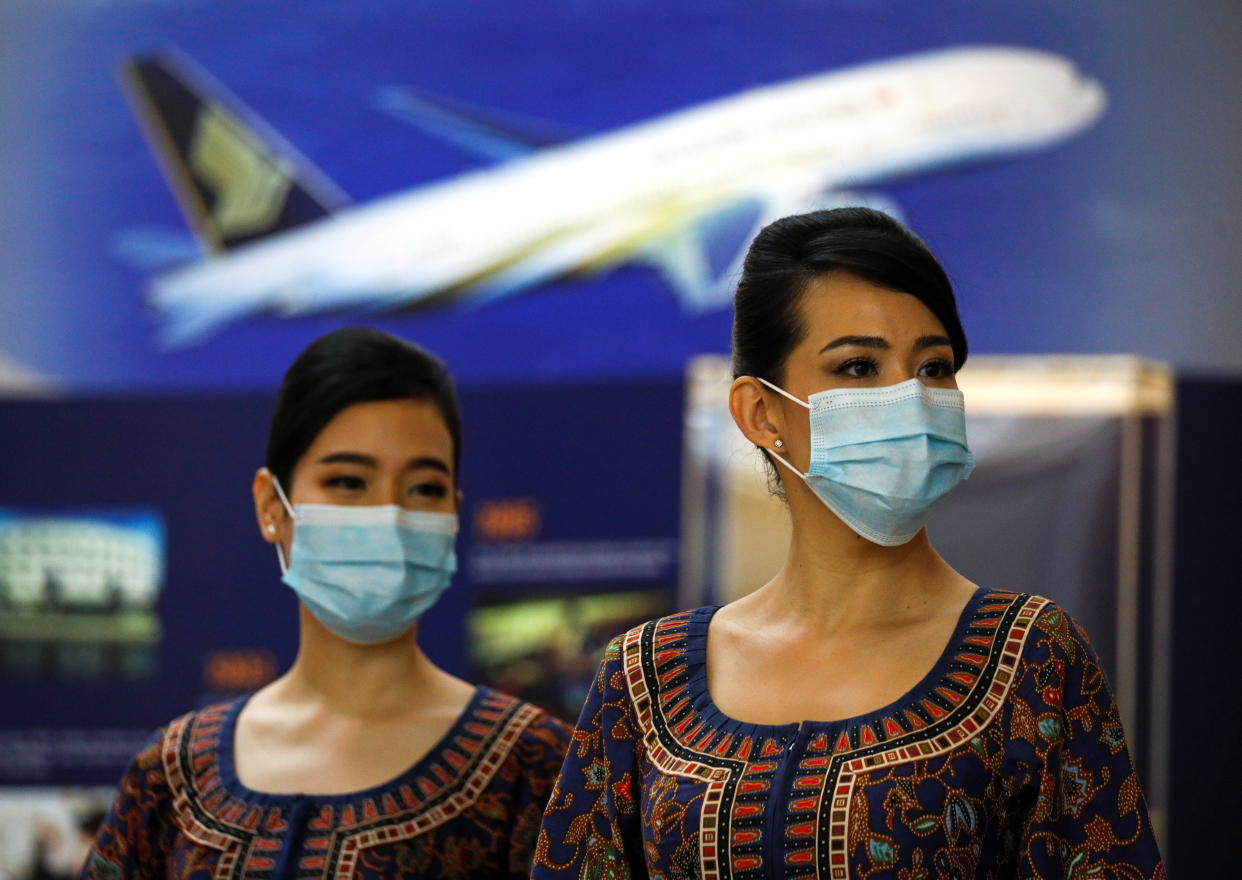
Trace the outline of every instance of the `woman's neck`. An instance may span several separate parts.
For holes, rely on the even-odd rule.
[[[965,600],[975,587],[940,558],[922,530],[906,544],[886,548],[859,536],[804,487],[790,487],[789,500],[793,530],[786,563],[770,582],[746,598],[750,615],[767,622],[798,621],[799,628],[815,630],[825,634],[847,628],[890,622],[905,615],[916,617],[943,606],[944,600]]]
[[[378,645],[359,645],[345,641],[329,631],[303,607],[299,605],[301,618],[299,652],[291,668],[275,685],[285,700],[316,703],[322,708],[339,714],[389,717],[407,712],[414,707],[429,708],[442,699],[456,701],[463,684],[434,665],[418,645],[413,631],[400,638]]]

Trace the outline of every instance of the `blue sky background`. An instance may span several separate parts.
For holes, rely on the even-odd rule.
[[[357,3],[256,0],[9,0],[0,10],[0,376],[18,371],[74,392],[270,389],[298,350],[322,331],[363,320],[402,334],[443,355],[463,384],[678,374],[692,353],[728,350],[729,311],[688,317],[654,271],[639,266],[535,290],[485,306],[384,317],[345,315],[241,321],[196,347],[166,352],[157,344],[157,318],[144,303],[146,275],[114,255],[117,234],[136,227],[180,231],[185,226],[121,94],[114,72],[122,56],[173,43],[188,52],[360,202],[479,167],[455,149],[375,109],[376,87],[401,83],[598,133],[750,87],[861,62],[949,45],[996,43],[1047,49],[1067,56],[1106,86],[1111,106],[1098,125],[1058,147],[1013,161],[912,179],[881,188],[942,258],[955,282],[974,352],[1130,352],[1166,359],[1195,372],[1242,373],[1240,223],[1242,111],[1233,97],[1241,65],[1231,42],[1242,23],[1242,5],[1215,0],[1177,7],[1152,0],[1092,3],[949,0],[935,4],[873,0],[782,2],[590,0],[519,4],[498,1]]]

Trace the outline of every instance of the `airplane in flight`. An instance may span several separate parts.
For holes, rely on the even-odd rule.
[[[378,94],[382,108],[494,164],[357,205],[312,164],[183,54],[171,51],[126,61],[121,76],[138,118],[204,254],[154,277],[149,298],[162,317],[164,342],[173,347],[193,344],[235,320],[262,312],[291,316],[330,310],[381,310],[485,302],[557,280],[638,262],[657,269],[689,311],[725,308],[744,250],[760,225],[778,217],[832,204],[868,202],[857,189],[942,168],[1036,151],[1071,137],[1094,122],[1107,104],[1104,89],[1062,56],[1026,48],[970,45],[882,60],[737,93],[606,133],[564,141],[545,128],[409,89],[389,87]]]

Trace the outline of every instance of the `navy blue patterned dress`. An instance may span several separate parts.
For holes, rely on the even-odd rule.
[[[539,820],[567,745],[568,727],[531,705],[480,686],[454,726],[426,756],[391,783],[354,794],[328,796],[263,794],[246,788],[236,778],[232,753],[233,731],[244,700],[215,705],[183,716],[158,732],[129,769],[80,875],[80,879],[263,880],[338,878],[527,878]]]
[[[869,714],[839,721],[778,725],[743,724],[718,711],[706,689],[706,641],[714,606],[685,612],[642,625],[612,642],[591,690],[539,832],[534,878],[638,878],[736,880],[767,878],[893,878],[897,880],[1000,878],[1077,878],[1099,880],[1163,878],[1164,871],[1112,696],[1086,636],[1064,611],[1042,597],[980,589],[969,602],[939,662],[915,688],[896,702]]]

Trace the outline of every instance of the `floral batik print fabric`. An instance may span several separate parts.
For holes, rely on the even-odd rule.
[[[233,730],[244,700],[212,706],[183,716],[156,734],[129,769],[78,880],[165,880],[327,880],[331,878],[410,880],[417,878],[527,878],[540,819],[567,745],[569,728],[533,706],[481,686],[453,727],[425,757],[391,783],[351,795],[270,795],[245,788],[235,776],[232,752]]]
[[[973,878],[1078,878],[1094,880],[1164,878],[1164,871],[1112,696],[1085,634],[1065,612],[1044,598],[1003,591],[979,590],[968,603],[938,663],[909,694],[874,713],[840,721],[777,725],[747,724],[717,710],[706,688],[705,644],[714,606],[680,613],[640,626],[611,642],[584,708],[539,831],[534,878],[640,878],[726,880],[769,878],[892,878],[896,880],[969,880]]]

